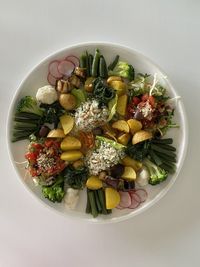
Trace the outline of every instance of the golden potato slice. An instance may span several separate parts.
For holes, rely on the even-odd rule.
[[[76,107],[77,102],[75,96],[74,96],[71,94],[61,94],[59,98],[60,105],[66,110],[69,111],[75,109]]]
[[[122,132],[129,133],[129,127],[128,123],[124,120],[119,120],[117,121],[112,124],[112,128],[118,130]]]
[[[97,190],[103,187],[103,184],[101,180],[96,176],[90,176],[87,181],[86,184],[87,188],[93,190]]]
[[[145,131],[146,130],[141,130],[137,132],[133,135],[132,142],[133,146],[134,145],[138,143],[152,138],[153,137],[151,132]]]
[[[61,158],[62,160],[72,162],[77,160],[83,157],[83,155],[81,151],[75,150],[71,150],[73,151],[68,151],[64,152],[61,154]]]
[[[77,150],[81,148],[81,143],[76,137],[70,136],[66,136],[68,137],[65,137],[61,143],[61,149],[65,151],[66,150]]]
[[[116,90],[116,92],[118,95],[119,96],[123,95],[126,91],[127,87],[126,83],[125,83],[121,81],[115,81],[117,80],[110,82],[110,84],[109,84],[112,88]]]
[[[129,119],[127,122],[130,128],[131,133],[133,134],[141,130],[142,128],[142,124],[139,120],[133,119]]]
[[[116,110],[118,114],[124,116],[126,112],[128,97],[125,93],[124,95],[121,95],[118,99]]]
[[[124,170],[124,172],[121,177],[122,178],[126,180],[135,180],[136,178],[136,174],[135,170],[131,167],[126,166]]]
[[[54,129],[50,131],[47,136],[49,138],[64,138],[65,136],[63,129]]]
[[[128,133],[123,133],[125,134],[121,134],[117,139],[117,141],[121,144],[125,145],[126,146],[130,140],[131,139],[131,135]]]
[[[119,204],[120,200],[120,194],[113,188],[105,188],[105,195],[106,205],[106,209],[112,209],[114,208]]]
[[[118,76],[112,76],[108,77],[107,82],[109,86],[111,82],[116,81],[122,81],[122,77]]]
[[[124,166],[128,166],[133,168],[136,172],[142,168],[142,163],[138,161],[137,161],[134,159],[128,156],[127,156],[122,159],[122,163]]]
[[[66,115],[62,115],[60,118],[61,125],[64,131],[65,135],[69,133],[73,128],[74,124],[74,117],[64,114]]]

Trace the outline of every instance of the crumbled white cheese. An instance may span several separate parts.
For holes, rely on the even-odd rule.
[[[74,189],[72,188],[68,188],[66,191],[66,193],[64,199],[64,204],[67,209],[74,209],[76,207],[79,197],[79,190]]]
[[[118,163],[119,163],[120,159],[124,157],[124,151],[118,149],[118,150],[113,147],[108,143],[102,142],[99,147],[95,150],[91,152],[90,151],[86,157],[86,163],[89,169],[91,175],[96,175],[101,172],[101,171],[106,170],[115,165]]]
[[[105,107],[99,108],[99,104],[98,101],[94,100],[89,100],[81,105],[79,108],[77,108],[75,115],[75,123],[77,128],[81,130],[88,131],[90,131],[95,128],[105,123],[108,118],[108,109]]]
[[[36,98],[38,102],[46,104],[51,104],[55,102],[57,99],[58,101],[58,95],[55,89],[55,88],[50,85],[45,85],[47,86],[44,86],[38,89],[37,93],[36,94]]]
[[[152,111],[152,108],[149,102],[150,101],[146,101],[145,106],[141,109],[142,115],[143,113],[144,118],[149,117],[147,116],[151,115]]]

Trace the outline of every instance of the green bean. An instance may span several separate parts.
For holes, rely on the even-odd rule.
[[[91,213],[91,207],[89,197],[89,191],[87,188],[87,200],[86,209],[86,213]]]
[[[89,61],[89,56],[87,50],[86,53],[86,74],[88,78],[90,75]]]
[[[94,218],[98,216],[98,213],[96,205],[94,192],[92,190],[88,192],[90,204],[91,206],[91,212]]]
[[[163,153],[156,152],[157,156],[164,162],[167,162],[165,161],[169,162],[176,163],[176,157],[163,154]]]
[[[108,67],[108,70],[113,70],[117,64],[119,60],[119,55],[116,55],[116,56],[113,61]]]
[[[108,74],[106,62],[103,56],[100,56],[99,67],[99,74],[101,78],[107,78],[108,76]]]
[[[176,154],[171,151],[169,151],[163,148],[158,145],[154,144],[151,144],[151,148],[156,151],[170,156],[176,157]]]
[[[93,55],[89,54],[89,65],[90,77],[92,74],[92,67],[93,59]]]
[[[175,171],[175,166],[170,166],[165,163],[163,163],[160,167],[170,173],[174,173]]]
[[[22,117],[26,119],[33,119],[34,120],[42,118],[40,117],[42,116],[33,113],[25,112],[16,112],[15,115],[15,117],[22,118]]]
[[[94,192],[96,204],[98,212],[101,213],[102,211],[102,209],[98,194],[97,190],[94,191]]]
[[[98,194],[102,209],[102,213],[104,214],[108,214],[107,213],[105,202],[105,195],[102,189],[98,189],[100,190],[97,190]]]
[[[80,67],[82,68],[86,68],[86,54],[85,53],[81,55],[80,60]]]
[[[159,158],[161,157],[157,156],[157,154],[152,150],[150,150],[149,153],[150,157],[152,158],[156,165],[158,165],[158,166],[162,164],[164,162]]]
[[[92,77],[97,77],[98,75],[98,71],[99,71],[98,69],[99,65],[100,53],[98,49],[96,49],[92,65],[92,74],[91,72]]]
[[[165,139],[154,139],[153,138],[152,143],[159,144],[172,144],[173,143],[173,139],[171,138],[167,138]]]
[[[176,148],[173,146],[166,144],[159,144],[160,147],[170,151],[176,151]]]

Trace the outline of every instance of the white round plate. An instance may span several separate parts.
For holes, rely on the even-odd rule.
[[[63,203],[52,203],[42,196],[40,188],[35,186],[30,176],[26,172],[24,165],[16,163],[25,161],[24,155],[27,147],[28,141],[21,141],[14,143],[10,142],[13,124],[12,118],[15,111],[16,105],[20,98],[26,95],[30,95],[35,96],[36,92],[38,88],[47,84],[48,63],[55,59],[61,59],[68,55],[74,55],[79,57],[85,49],[93,54],[96,47],[98,47],[106,59],[107,62],[111,62],[116,54],[120,55],[120,59],[128,62],[134,66],[136,72],[147,73],[153,75],[156,73],[161,84],[166,87],[170,96],[174,97],[178,95],[176,91],[163,72],[160,68],[145,56],[135,51],[130,48],[119,45],[107,43],[83,43],[66,48],[51,55],[38,64],[27,76],[22,82],[16,92],[10,108],[7,126],[7,133],[8,147],[12,163],[20,179],[27,188],[43,203],[47,206],[67,216],[74,217],[92,222],[101,223],[116,222],[128,219],[144,211],[150,207],[163,197],[169,189],[174,183],[182,167],[186,152],[187,147],[188,131],[187,122],[183,104],[181,99],[177,102],[174,120],[180,125],[180,129],[171,129],[167,136],[174,138],[174,144],[177,149],[177,171],[171,176],[169,176],[167,180],[159,185],[155,186],[148,185],[146,189],[148,193],[148,199],[136,209],[126,209],[122,210],[114,209],[111,215],[106,216],[101,215],[94,219],[89,215],[85,213],[86,199],[86,192],[83,190],[80,195],[80,199],[77,208],[73,211],[66,210]]]

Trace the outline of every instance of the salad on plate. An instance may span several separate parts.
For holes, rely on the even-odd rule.
[[[165,181],[171,173],[176,171],[176,149],[173,145],[173,139],[165,136],[169,129],[178,126],[173,120],[175,108],[171,104],[167,90],[160,84],[156,73],[152,75],[144,73],[136,73],[133,65],[116,55],[108,66],[106,60],[97,48],[92,55],[86,51],[79,57],[72,55],[68,55],[64,58],[54,60],[49,63],[47,79],[48,84],[39,88],[35,96],[26,95],[20,99],[17,105],[13,120],[12,143],[25,139],[29,140],[25,154],[27,171],[35,185],[41,187],[41,194],[51,202],[62,202],[67,209],[75,209],[79,199],[80,190],[84,190],[87,197],[85,205],[85,211],[95,217],[101,214],[108,215],[115,209],[135,209],[144,203],[148,197],[147,185],[155,186]]]

